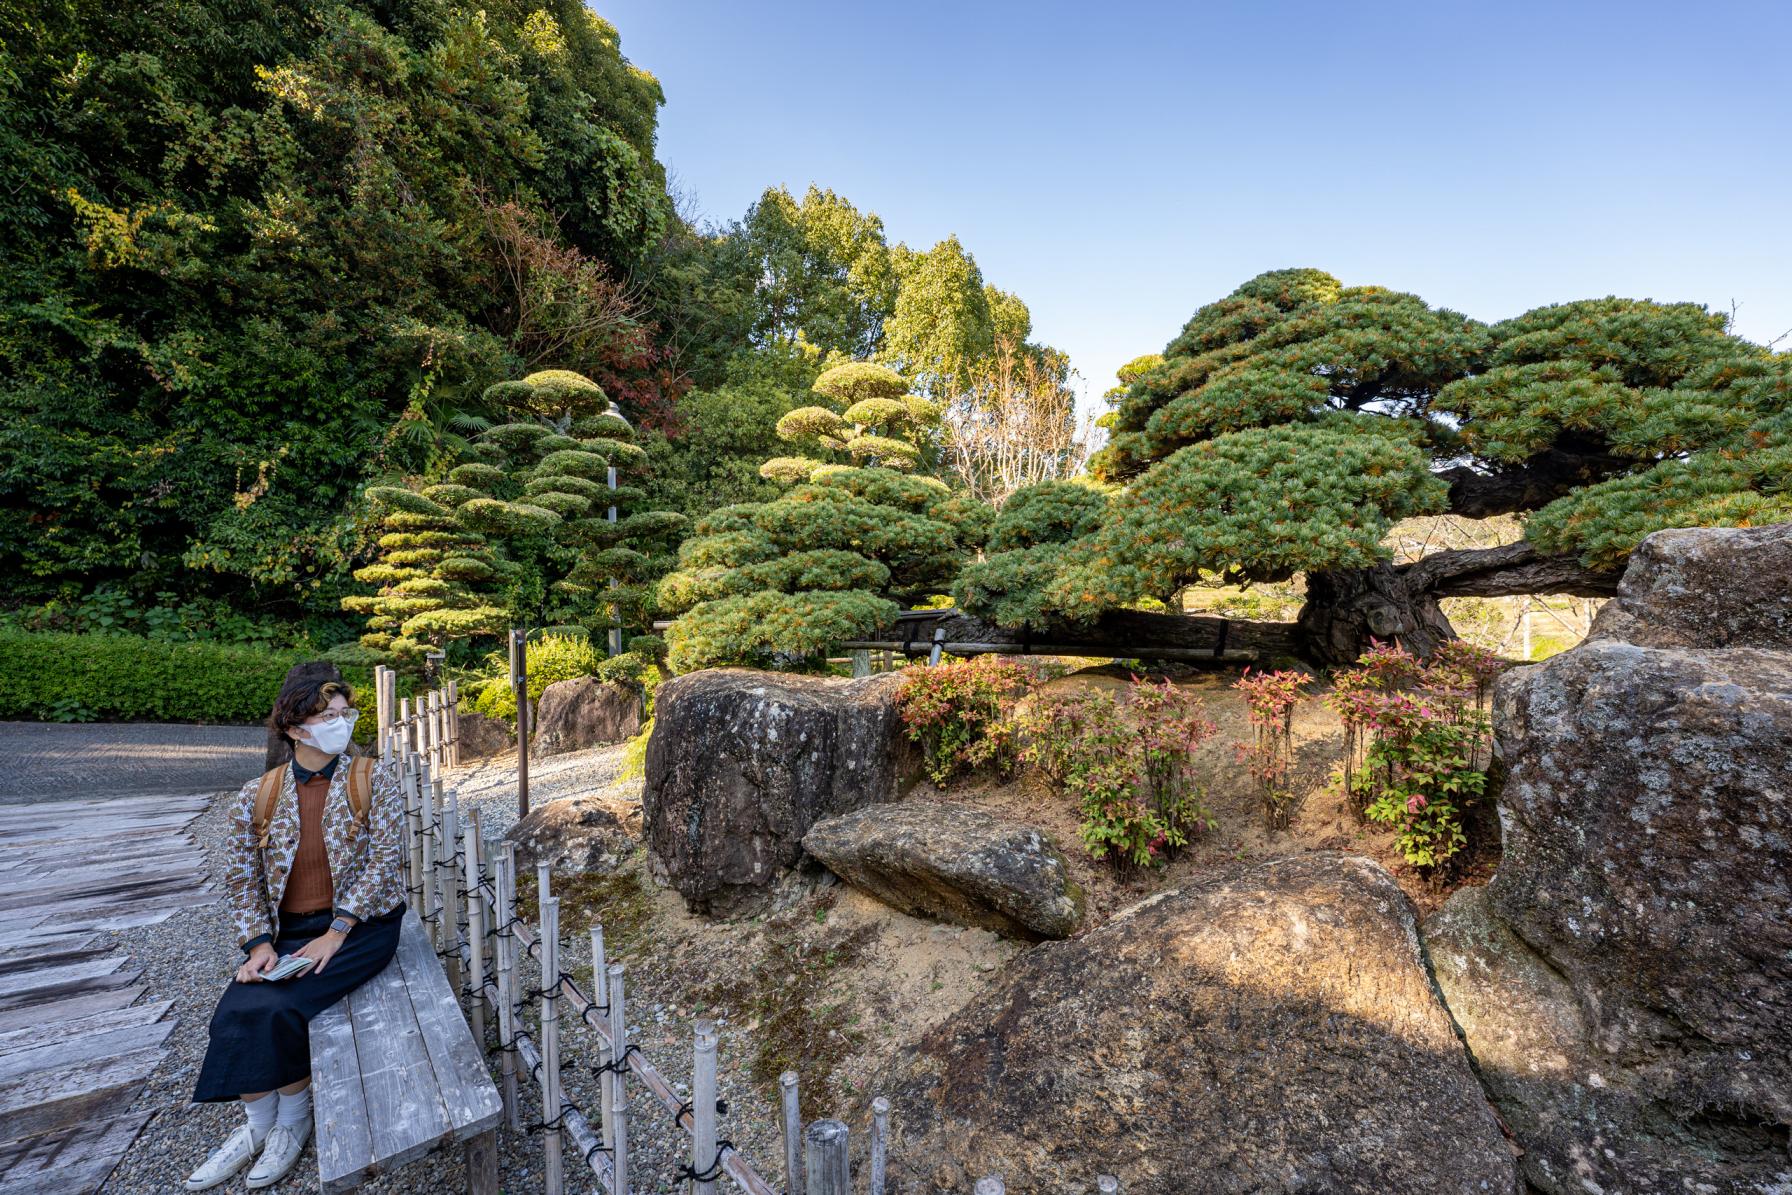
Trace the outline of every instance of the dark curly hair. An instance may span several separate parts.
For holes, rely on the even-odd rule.
[[[314,661],[294,666],[287,674],[266,723],[268,734],[267,766],[271,768],[289,761],[293,753],[293,742],[289,732],[309,717],[326,709],[335,695],[340,694],[353,706],[355,695],[334,664],[328,661]],[[347,750],[352,754],[359,753],[352,742]]]

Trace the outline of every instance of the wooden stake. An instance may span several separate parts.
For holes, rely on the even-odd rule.
[[[799,1102],[799,1077],[795,1071],[786,1071],[779,1076],[783,1137],[785,1153],[786,1191],[795,1192],[801,1189],[803,1181],[802,1154],[802,1139],[803,1133]]]
[[[717,1160],[716,1094],[717,1090],[717,1039],[713,1022],[705,1018],[696,1022],[695,1031],[692,1088],[692,1115],[691,1168],[699,1174],[711,1174]],[[717,1185],[714,1178],[693,1178],[690,1185],[691,1195],[714,1195]]]
[[[606,1075],[612,1086],[612,1135],[609,1140],[612,1150],[613,1176],[612,1195],[628,1195],[627,1104],[626,1067],[619,1066]],[[607,970],[609,993],[609,1013],[611,1044],[614,1057],[621,1058],[628,1047],[624,997],[624,966],[619,963],[611,963]]]
[[[871,1105],[873,1117],[871,1131],[868,1195],[884,1195],[886,1182],[887,1158],[887,1140],[890,1106],[888,1100],[880,1096],[874,1099]]]
[[[805,1170],[807,1195],[852,1195],[850,1182],[847,1126],[838,1120],[824,1119],[810,1124],[806,1133]]]
[[[559,900],[545,895],[541,899],[542,991],[540,1024],[543,1061],[541,1087],[544,1124],[552,1126],[544,1130],[545,1171],[544,1176],[546,1195],[564,1195],[564,1177],[561,1132],[559,1128],[561,1105],[559,1074],[558,1005],[559,970],[558,959]]]

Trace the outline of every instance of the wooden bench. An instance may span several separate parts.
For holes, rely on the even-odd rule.
[[[404,914],[397,954],[384,971],[312,1021],[310,1030],[316,1143],[322,1192],[350,1191],[367,1179],[392,1170],[444,1144],[464,1141],[468,1195],[497,1195],[496,1128],[502,1116],[500,1096],[422,924],[413,912]]]

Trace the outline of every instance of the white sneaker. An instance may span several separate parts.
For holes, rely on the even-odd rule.
[[[185,1188],[190,1191],[206,1190],[229,1180],[254,1160],[263,1143],[248,1124],[241,1124],[226,1140],[186,1181]]]
[[[297,1129],[277,1124],[270,1131],[259,1158],[248,1176],[246,1185],[250,1189],[264,1188],[276,1183],[287,1174],[296,1162],[311,1132],[311,1124],[309,1120]]]

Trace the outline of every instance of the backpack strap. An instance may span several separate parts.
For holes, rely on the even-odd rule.
[[[253,831],[260,849],[268,847],[268,832],[273,808],[281,789],[281,783],[287,765],[282,765],[266,771],[260,779],[253,807]]]
[[[347,781],[347,794],[358,824],[365,827],[368,821],[372,800],[372,781],[375,759],[371,756],[356,756],[351,761]]]

